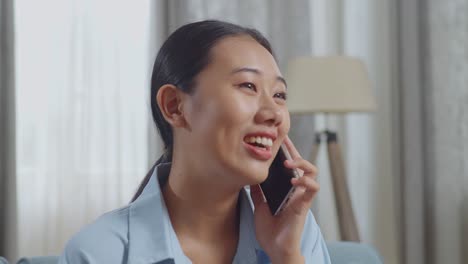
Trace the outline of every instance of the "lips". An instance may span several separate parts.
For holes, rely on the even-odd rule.
[[[271,138],[255,136],[253,136],[246,138],[245,141],[250,144],[255,145],[262,147],[272,147],[273,143],[273,141]]]
[[[244,142],[244,145],[245,147],[248,151],[251,156],[256,159],[264,161],[269,160],[272,156],[272,152],[270,147],[265,148],[252,145],[248,143]]]
[[[251,156],[256,159],[264,161],[269,160],[272,156],[272,149],[273,143],[276,139],[276,133],[260,132],[255,133],[251,133],[244,137],[244,145],[248,151]]]

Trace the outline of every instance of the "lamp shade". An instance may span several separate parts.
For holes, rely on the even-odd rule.
[[[291,113],[313,113],[315,112],[330,113],[367,112],[372,111],[376,108],[376,103],[371,91],[370,83],[364,63],[360,60],[356,58],[341,56],[334,56],[332,57],[300,57],[291,61],[288,66],[286,76],[288,83],[288,108]]]

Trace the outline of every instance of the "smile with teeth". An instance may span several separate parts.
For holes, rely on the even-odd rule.
[[[273,141],[271,138],[263,137],[257,137],[251,136],[253,137],[247,137],[245,141],[250,144],[258,147],[265,148],[269,148],[273,146]]]

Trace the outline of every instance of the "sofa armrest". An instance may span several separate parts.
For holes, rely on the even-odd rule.
[[[59,257],[57,256],[44,256],[40,257],[22,258],[16,263],[19,264],[57,264],[59,259]]]
[[[326,244],[333,264],[381,264],[383,263],[381,258],[377,251],[371,246],[366,244],[353,242],[330,242]]]

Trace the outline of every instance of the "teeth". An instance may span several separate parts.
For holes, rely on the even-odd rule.
[[[267,145],[271,147],[273,144],[273,142],[271,138],[268,138],[268,140]]]
[[[271,138],[263,137],[250,137],[246,139],[246,142],[251,143],[255,143],[260,144],[264,146],[272,147],[273,143],[273,140]]]

